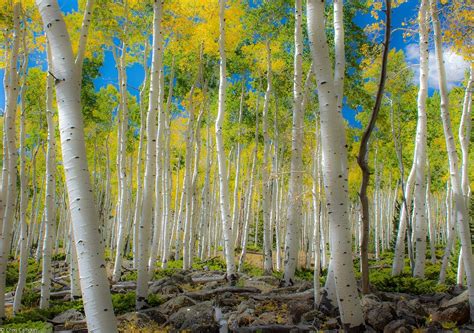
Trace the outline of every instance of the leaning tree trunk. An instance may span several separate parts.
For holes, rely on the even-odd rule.
[[[298,259],[299,243],[299,225],[302,221],[302,197],[301,192],[303,176],[302,167],[303,129],[302,86],[303,39],[302,32],[302,0],[295,0],[295,28],[294,37],[295,41],[294,64],[293,101],[292,147],[289,187],[288,199],[287,226],[285,244],[284,279],[286,285],[292,285]]]
[[[162,17],[163,0],[159,1],[155,1],[153,5],[153,36],[152,59],[150,79],[150,93],[147,117],[147,143],[145,167],[142,207],[142,212],[138,237],[139,241],[138,256],[138,271],[136,297],[136,308],[139,310],[146,306],[146,300],[148,293],[148,282],[149,278],[148,267],[149,262],[152,209],[153,202],[156,167],[156,118],[159,106],[158,100],[158,96],[160,73],[162,66],[163,55],[162,50],[163,39],[161,27]]]
[[[470,317],[472,322],[474,319],[474,272],[469,225],[469,217],[467,203],[463,196],[462,192],[461,181],[458,166],[458,156],[454,139],[449,111],[449,101],[446,76],[445,67],[443,58],[442,39],[442,33],[438,13],[437,0],[430,0],[430,9],[433,25],[435,48],[435,55],[439,78],[441,103],[440,106],[441,116],[446,143],[448,158],[452,190],[454,198],[456,222],[463,252],[463,256],[469,297],[470,311]]]
[[[234,251],[232,236],[232,231],[229,196],[229,184],[226,167],[226,158],[224,148],[223,132],[222,134],[225,109],[226,81],[226,64],[225,41],[225,12],[226,0],[220,0],[219,7],[219,21],[220,33],[219,42],[220,64],[218,110],[215,124],[216,140],[216,149],[218,162],[219,180],[219,187],[220,191],[219,198],[221,219],[223,231],[225,253],[227,277],[230,281],[233,279],[235,274]]]
[[[85,312],[89,331],[94,332],[117,332],[117,325],[113,310],[108,281],[106,275],[104,255],[104,246],[98,227],[99,218],[95,205],[90,179],[85,145],[80,90],[81,76],[74,61],[71,43],[61,11],[56,0],[36,0],[50,46],[52,57],[52,73],[56,79],[56,89],[63,162],[68,193],[71,216],[78,258]]]
[[[353,329],[364,326],[364,320],[357,289],[357,285],[353,269],[352,257],[351,234],[348,214],[347,149],[344,124],[341,110],[337,110],[337,100],[327,38],[325,32],[324,1],[316,0],[307,0],[308,29],[312,58],[316,75],[319,97],[321,141],[321,145],[323,161],[322,170],[324,184],[326,191],[326,198],[330,231],[331,253],[331,263],[334,274],[334,279],[342,325],[347,329]]]

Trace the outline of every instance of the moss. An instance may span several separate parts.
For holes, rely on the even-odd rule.
[[[5,332],[27,332],[48,333],[53,332],[53,326],[49,323],[42,321],[29,321],[22,323],[13,323],[4,325],[0,325],[0,331]]]
[[[51,301],[49,309],[41,309],[37,308],[31,309],[32,308],[23,310],[18,314],[15,317],[7,318],[5,322],[7,324],[19,324],[26,323],[30,321],[37,322],[35,321],[40,321],[44,322],[49,319],[53,319],[57,315],[64,312],[69,309],[75,309],[79,311],[83,311],[83,306],[82,301],[75,301],[65,302]]]
[[[120,294],[112,294],[112,301],[114,309],[115,314],[123,314],[134,310],[136,301],[135,292],[128,292],[130,293]]]
[[[55,261],[65,261],[66,259],[66,253],[62,252],[61,253],[57,253],[52,256],[52,260]]]

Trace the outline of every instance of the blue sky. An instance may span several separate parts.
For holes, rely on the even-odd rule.
[[[112,54],[109,52],[105,52],[105,58],[104,65],[101,69],[101,76],[95,82],[97,89],[110,84],[117,84],[117,72]],[[396,29],[402,26],[402,22],[408,19],[416,16],[418,1],[410,0],[393,10],[392,17],[392,28]],[[417,58],[416,54],[417,50],[416,46],[417,40],[405,42],[401,30],[397,30],[392,34],[391,47],[400,50],[408,51],[409,59],[416,71]],[[129,86],[137,88],[141,85],[144,75],[143,68],[138,64],[127,67],[128,81]],[[77,0],[59,0],[59,4],[63,12],[67,13],[77,10]],[[373,22],[373,18],[369,14],[356,17],[355,22],[362,27]],[[344,116],[349,122],[353,127],[358,125],[354,118],[356,111],[345,108],[343,111]],[[4,108],[4,97],[3,84],[0,87],[0,109]],[[4,71],[0,69],[0,79],[3,83],[3,77]],[[457,78],[454,78],[452,85],[458,83]],[[129,91],[133,94],[137,94],[134,88]],[[454,66],[459,59],[453,58]],[[346,6],[350,6],[350,1],[346,1]],[[411,47],[407,48],[408,43]],[[450,73],[449,67],[447,72]]]

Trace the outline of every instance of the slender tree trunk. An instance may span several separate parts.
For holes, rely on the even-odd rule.
[[[443,59],[442,40],[442,35],[438,13],[438,9],[437,0],[430,0],[430,11],[433,25],[435,48],[435,55],[440,86],[441,110],[441,116],[446,143],[449,165],[451,184],[454,198],[455,208],[456,223],[463,250],[463,257],[467,280],[467,285],[469,292],[470,316],[472,322],[474,319],[474,263],[472,257],[471,240],[469,226],[469,218],[467,204],[462,192],[461,179],[458,167],[458,155],[456,150],[449,111],[449,101],[445,68]]]
[[[302,72],[303,52],[302,19],[302,0],[295,0],[295,29],[294,36],[295,42],[294,65],[293,100],[292,148],[288,200],[287,223],[285,246],[284,278],[286,286],[292,285],[298,259],[299,246],[298,235],[298,225],[302,220],[302,197],[301,190],[303,182],[302,150],[303,146],[303,125],[302,92],[303,76]]]
[[[271,55],[270,43],[268,39],[266,42],[267,58],[267,87],[264,99],[263,116],[263,130],[264,150],[263,155],[262,178],[263,189],[262,190],[263,227],[263,240],[264,262],[264,275],[270,275],[273,269],[272,254],[272,247],[273,243],[271,225],[270,227],[271,221],[271,179],[269,169],[270,139],[268,132],[268,117],[270,98],[272,90],[272,78]]]
[[[28,51],[26,41],[26,27],[25,25],[22,38],[23,42],[23,48],[24,56],[22,66],[23,82],[20,91],[20,107],[21,111],[20,130],[20,222],[20,233],[19,238],[20,252],[19,275],[18,283],[16,288],[13,306],[13,311],[15,315],[20,309],[23,292],[26,283],[26,279],[28,263],[28,240],[27,236],[28,232],[28,228],[26,220],[26,216],[28,205],[28,175],[26,169],[26,152],[25,141],[26,137],[25,122],[26,115],[25,104],[23,98],[25,91],[25,85],[28,62]]]
[[[136,298],[136,309],[139,310],[146,306],[146,299],[148,295],[148,282],[149,278],[148,267],[151,242],[150,243],[152,209],[154,193],[154,184],[156,169],[156,117],[159,110],[158,96],[160,81],[160,73],[162,70],[162,51],[163,33],[161,28],[163,0],[158,0],[153,3],[153,36],[152,59],[150,79],[150,93],[147,117],[147,144],[142,205],[142,212],[139,226],[138,271]]]
[[[416,256],[413,276],[423,278],[425,271],[426,249],[427,224],[426,215],[426,180],[425,171],[427,160],[427,127],[426,100],[428,92],[428,74],[429,70],[428,65],[429,48],[427,15],[428,11],[428,0],[422,0],[419,12],[420,60],[420,83],[418,97],[418,115],[416,141],[414,163],[416,170],[414,195],[415,207],[415,244]]]
[[[4,146],[8,155],[6,173],[3,173],[2,188],[3,196],[2,200],[6,200],[5,205],[0,243],[0,320],[5,319],[5,295],[6,273],[10,248],[10,236],[12,232],[14,213],[15,213],[17,192],[17,162],[18,156],[16,144],[16,119],[17,103],[19,91],[18,86],[19,85],[18,60],[21,33],[20,28],[20,20],[21,10],[20,3],[16,2],[13,8],[13,23],[14,27],[12,47],[10,58],[9,67],[5,75],[6,79],[5,90],[6,95],[5,101],[6,107],[4,116],[5,120],[4,126],[5,134]]]
[[[219,186],[220,192],[219,197],[221,219],[223,231],[227,277],[231,282],[235,277],[234,249],[232,237],[232,231],[229,196],[229,185],[226,167],[226,160],[224,148],[223,133],[222,134],[225,109],[226,83],[226,63],[225,40],[225,12],[226,0],[219,0],[219,23],[220,31],[219,44],[220,64],[219,87],[218,111],[215,124],[216,140],[216,149],[218,162],[219,178]]]
[[[326,198],[329,216],[331,249],[336,249],[331,252],[331,263],[334,273],[334,279],[342,325],[347,330],[364,329],[364,320],[353,269],[352,258],[351,234],[348,216],[347,171],[347,148],[345,135],[341,135],[345,130],[341,110],[337,110],[337,99],[326,34],[325,35],[324,1],[316,0],[307,0],[308,33],[317,82],[320,112],[321,143],[323,159],[322,171],[325,189],[332,189],[326,192]]]
[[[94,201],[86,155],[80,91],[81,76],[74,62],[71,43],[61,11],[56,0],[36,0],[41,15],[50,46],[52,57],[52,67],[56,81],[56,90],[59,115],[60,132],[62,151],[71,215],[75,237],[84,303],[84,307],[89,331],[94,332],[117,332],[116,320],[113,311],[109,287],[105,269],[104,250],[104,245],[97,227],[99,220]]]
[[[375,103],[369,123],[366,128],[362,137],[357,161],[362,171],[362,181],[359,193],[361,204],[363,230],[361,244],[361,258],[362,280],[362,292],[365,294],[369,293],[369,278],[368,255],[369,227],[369,204],[367,194],[367,188],[369,184],[370,176],[370,171],[367,161],[367,157],[369,150],[369,143],[370,137],[375,125],[380,109],[382,101],[386,77],[391,29],[391,0],[385,0],[386,12],[386,21],[384,45],[384,49],[382,57],[382,65],[380,79]],[[375,241],[379,242],[376,236]]]

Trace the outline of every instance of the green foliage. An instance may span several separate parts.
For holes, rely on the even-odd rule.
[[[53,328],[52,324],[42,321],[28,321],[21,323],[13,323],[4,325],[0,325],[0,331],[5,332],[29,332],[44,333],[48,333],[53,332]]]
[[[19,273],[19,262],[15,260],[16,261],[10,261],[7,266],[6,277],[6,284],[7,288],[16,286],[18,281]],[[32,258],[28,259],[28,267],[27,272],[26,283],[31,283],[40,279],[41,279],[41,263]]]
[[[52,256],[52,261],[65,261],[66,259],[66,253],[62,252],[58,253],[57,253]]]
[[[136,303],[136,296],[135,292],[129,292],[122,294],[112,294],[112,300],[114,311],[116,315],[123,314],[129,312],[134,311]],[[150,307],[155,307],[163,303],[164,299],[158,294],[150,294],[147,298],[147,302]]]
[[[120,294],[112,294],[112,300],[114,311],[117,314],[121,314],[126,313],[132,311],[135,307],[136,298],[135,296],[135,292],[128,292],[130,293]]]
[[[6,319],[5,324],[20,324],[27,323],[31,321],[36,322],[40,321],[45,322],[52,319],[57,315],[64,312],[69,309],[75,309],[79,311],[83,311],[83,306],[82,301],[73,301],[65,302],[51,301],[50,307],[47,309],[41,309],[37,308],[31,309],[26,309],[22,311],[14,317]]]

